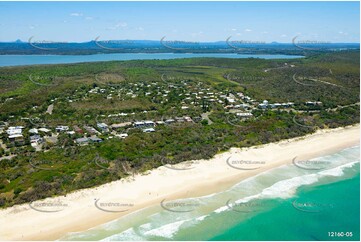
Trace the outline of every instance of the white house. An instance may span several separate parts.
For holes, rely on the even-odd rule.
[[[146,128],[148,129],[144,129],[143,132],[147,133],[151,132],[155,132],[155,129],[153,128]]]
[[[57,133],[58,132],[68,131],[69,129],[69,127],[67,126],[57,126],[56,129]]]

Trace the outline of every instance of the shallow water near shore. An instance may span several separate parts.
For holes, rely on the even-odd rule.
[[[60,240],[103,240],[107,241],[120,240],[359,240],[360,215],[359,206],[360,164],[359,166],[360,146],[355,146],[330,155],[312,159],[315,164],[319,161],[328,161],[325,167],[314,169],[304,169],[293,164],[285,165],[262,173],[242,181],[229,189],[225,191],[201,197],[185,199],[174,201],[165,201],[159,205],[150,207],[125,216],[119,219],[79,233],[71,233],[65,236]]]

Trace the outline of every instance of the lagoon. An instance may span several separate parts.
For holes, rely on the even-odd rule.
[[[0,55],[0,67],[9,66],[40,65],[38,64],[64,64],[75,63],[88,62],[111,61],[141,60],[151,60],[155,59],[162,60],[170,59],[187,58],[212,57],[215,58],[250,58],[273,59],[288,59],[301,58],[304,56],[287,55],[283,55],[279,54],[271,55],[240,54],[232,53],[116,53],[114,54],[105,54],[83,55]]]

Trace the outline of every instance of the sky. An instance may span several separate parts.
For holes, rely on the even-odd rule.
[[[338,43],[360,42],[360,7],[359,2],[0,2],[0,42],[17,40],[28,41],[31,36],[33,41],[66,42],[84,42],[93,40],[99,36],[98,40],[159,40],[166,35],[165,40],[201,42],[223,41],[230,37],[235,41],[250,41],[291,43],[293,37],[298,36],[298,40]]]

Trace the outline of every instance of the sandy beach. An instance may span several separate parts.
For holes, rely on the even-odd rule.
[[[313,134],[302,137],[286,140],[276,143],[241,149],[235,148],[217,155],[211,159],[190,161],[173,166],[162,166],[145,174],[113,182],[94,188],[77,191],[64,196],[46,199],[36,203],[17,205],[0,211],[0,240],[57,240],[69,232],[83,231],[118,218],[127,214],[152,205],[159,205],[163,199],[170,200],[180,198],[201,196],[221,191],[228,188],[246,178],[253,176],[270,169],[286,164],[293,164],[295,160],[303,161],[333,153],[351,146],[359,145],[360,137],[360,124],[352,126],[328,130],[320,130]]]

